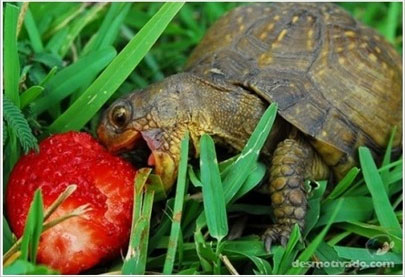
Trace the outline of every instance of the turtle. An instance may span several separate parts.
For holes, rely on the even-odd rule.
[[[278,105],[277,117],[261,154],[268,168],[269,174],[268,184],[275,222],[267,228],[263,235],[264,244],[268,250],[272,243],[286,244],[294,224],[304,229],[308,194],[304,185],[305,180],[322,180],[333,177],[334,182],[340,181],[350,169],[358,164],[358,146],[367,146],[377,160],[382,155],[393,127],[397,125],[398,131],[393,140],[393,151],[400,153],[402,149],[402,59],[393,46],[374,30],[360,23],[339,6],[329,3],[279,3],[259,3],[237,7],[226,14],[210,27],[201,41],[190,55],[184,70],[146,88],[124,96],[111,104],[102,115],[97,131],[99,139],[112,151],[121,153],[137,147],[139,140],[145,141],[152,152],[147,162],[162,179],[166,189],[170,189],[175,181],[179,162],[180,142],[185,132],[189,131],[195,156],[199,155],[199,139],[203,133],[211,135],[218,144],[237,151],[242,149],[265,110],[272,102]]]

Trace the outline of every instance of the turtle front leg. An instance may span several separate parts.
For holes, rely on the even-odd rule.
[[[307,209],[307,193],[304,187],[304,182],[307,177],[314,180],[328,177],[329,172],[328,168],[323,162],[309,144],[299,139],[288,138],[278,144],[273,156],[270,171],[270,191],[274,216],[277,221],[267,229],[263,235],[266,250],[269,251],[273,242],[280,242],[284,247],[287,242],[294,224],[297,223],[301,230],[304,228],[304,219]]]

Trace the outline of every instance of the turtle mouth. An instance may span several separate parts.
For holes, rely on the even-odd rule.
[[[154,130],[142,131],[131,129],[126,130],[120,134],[112,137],[107,135],[107,133],[104,127],[100,126],[97,131],[99,139],[104,143],[109,151],[122,156],[133,164],[137,168],[148,166],[154,168],[154,173],[160,176],[165,188],[169,188],[175,181],[176,169],[176,165],[175,161],[170,154],[159,149],[160,143],[159,138],[162,132],[158,129]]]

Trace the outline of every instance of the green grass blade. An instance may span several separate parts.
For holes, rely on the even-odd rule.
[[[52,123],[50,130],[54,132],[62,132],[70,130],[78,130],[84,126],[111,96],[125,80],[143,58],[159,37],[166,27],[183,5],[185,3],[165,3],[157,13],[153,17],[136,35],[101,74],[90,86],[63,114]]]
[[[257,163],[257,165],[253,171],[249,174],[246,180],[242,185],[240,189],[235,195],[232,199],[231,202],[236,200],[248,193],[250,191],[258,185],[263,179],[267,171],[267,167],[263,164],[261,163]]]
[[[155,192],[153,188],[147,187],[144,198],[142,210],[142,218],[145,219],[146,225],[144,231],[142,233],[141,240],[139,248],[139,256],[137,264],[135,268],[135,274],[145,274],[146,265],[148,252],[148,247],[150,228],[150,223],[153,205]]]
[[[51,108],[78,89],[85,83],[95,78],[99,72],[107,66],[116,55],[115,49],[109,46],[108,48],[94,52],[82,58],[75,63],[65,68],[59,72],[45,85],[46,91],[45,95],[32,103],[31,108],[32,113],[39,114]]]
[[[371,254],[369,249],[352,247],[334,246],[334,250],[335,249],[339,257],[355,261],[360,261],[365,262],[365,265],[369,265],[373,262],[391,262],[395,264],[402,264],[402,256],[399,254],[388,252],[382,255]]]
[[[73,20],[82,14],[87,5],[86,3],[69,3],[70,5],[69,6],[61,7],[62,11],[57,13],[57,15],[55,19],[49,27],[49,28],[44,35],[45,38],[47,38],[58,31],[63,29],[68,30],[70,26],[68,26],[71,22]],[[47,10],[49,11],[49,7]]]
[[[59,272],[42,265],[36,265],[32,263],[26,261],[20,260],[16,260],[15,262],[10,265],[5,267],[3,272],[5,276],[6,275],[47,275],[60,274]]]
[[[85,46],[83,50],[80,54],[82,56],[92,51],[99,50],[112,45],[117,36],[121,26],[131,6],[131,3],[111,3],[108,11],[98,31],[89,41]]]
[[[308,209],[307,213],[305,217],[305,226],[302,234],[304,239],[316,224],[317,223],[320,216],[320,214],[321,200],[326,189],[327,182],[325,181],[319,181],[321,182],[316,182],[317,186],[316,188],[311,191],[311,194],[308,201]]]
[[[44,215],[43,214],[43,203],[41,191],[37,189],[34,195],[27,217],[24,229],[24,232],[21,245],[21,254],[20,259],[28,262],[28,257],[35,264],[37,251],[42,228]]]
[[[29,8],[28,8],[26,12],[24,23],[25,28],[26,28],[32,47],[35,53],[38,53],[43,52],[44,48],[42,42],[41,37],[37,28],[37,26],[31,12]]]
[[[55,75],[58,69],[57,65],[56,67],[55,65],[41,81],[39,84],[39,86],[43,86],[44,87]]]
[[[184,197],[186,184],[187,169],[189,146],[189,136],[188,132],[187,132],[181,142],[181,148],[180,161],[177,181],[176,190],[176,194],[173,212],[172,220],[172,224],[170,234],[168,249],[163,269],[163,274],[167,275],[172,274],[177,250],[177,246],[179,241],[181,222],[183,210]]]
[[[291,265],[292,261],[295,259],[297,252],[297,248],[296,250],[297,245],[301,239],[301,234],[299,228],[297,224],[296,223],[292,229],[288,243],[287,243],[285,251],[280,261],[280,264],[278,269],[278,273],[281,274],[285,274],[285,273]]]
[[[366,184],[371,194],[373,202],[376,215],[378,220],[383,227],[387,228],[387,230],[393,234],[398,236],[402,236],[402,230],[393,210],[383,183],[377,169],[370,152],[366,147],[359,147],[359,154],[360,162]]]
[[[330,200],[335,199],[339,197],[350,187],[360,171],[357,167],[353,167],[346,175],[336,186],[333,190],[328,196],[325,200]]]
[[[76,20],[71,23],[68,34],[63,42],[59,51],[60,57],[64,57],[72,45],[74,41],[80,33],[83,28],[97,17],[98,13],[104,8],[107,3],[95,3],[91,8],[87,10],[79,17]]]
[[[11,230],[7,221],[4,215],[3,216],[3,222],[2,226],[3,232],[3,256],[5,252],[6,253],[15,242],[15,238],[11,231]]]
[[[216,157],[214,142],[209,135],[205,134],[201,136],[200,143],[200,160],[201,176],[204,210],[207,223],[210,235],[220,241],[228,234],[228,227],[226,209],[226,204],[222,187],[222,184],[218,167],[218,163]]]
[[[195,187],[201,187],[203,186],[201,182],[196,175],[196,174],[192,166],[189,166],[188,175],[191,182]]]
[[[359,222],[346,222],[336,225],[340,228],[370,239],[380,238],[384,239],[388,236],[394,242],[393,251],[397,253],[402,253],[402,238],[393,235],[388,233],[383,227],[371,224]],[[385,241],[381,241],[382,243]]]
[[[309,244],[302,253],[298,256],[297,261],[300,262],[304,262],[308,261],[315,252],[318,247],[323,240],[329,229],[331,225],[334,221],[339,211],[342,206],[343,202],[344,201],[339,201],[329,220],[327,224],[323,229]],[[293,268],[288,269],[287,274],[303,274],[310,268],[306,267],[293,267]]]
[[[148,228],[149,222],[147,218],[142,216],[142,213],[144,201],[144,188],[147,180],[152,170],[149,168],[141,168],[137,173],[135,178],[134,191],[134,199],[132,221],[130,240],[127,253],[121,270],[123,275],[144,274],[137,271],[142,268],[141,261],[141,253],[147,254],[147,250],[141,249],[141,246],[144,246],[142,242],[148,234]],[[153,194],[152,197],[152,203],[153,201]],[[147,205],[151,205],[149,202]]]
[[[228,240],[224,241],[221,243],[222,249],[222,253],[226,255],[230,255],[232,253],[230,252],[237,253],[243,253],[247,255],[256,256],[267,257],[271,255],[264,249],[263,245],[263,241],[261,240],[256,236],[252,237],[254,238],[246,238],[238,240]],[[278,247],[280,246],[274,246],[276,247],[274,248]]]
[[[390,164],[391,160],[391,156],[393,140],[394,140],[397,129],[397,126],[395,126],[392,131],[387,145],[386,151],[383,158],[383,163],[382,161],[381,167],[385,167]],[[380,170],[380,172],[381,178],[385,186],[386,190],[388,190],[388,186],[386,181],[389,177],[389,169]]]
[[[226,202],[233,198],[243,184],[247,177],[251,173],[253,161],[257,161],[261,149],[265,143],[273,124],[277,114],[277,104],[273,103],[269,106],[261,118],[254,131],[248,141],[242,152],[233,165],[223,182],[225,198]]]
[[[31,87],[25,91],[20,95],[20,99],[21,103],[20,104],[22,109],[28,105],[41,95],[44,89],[44,87],[40,86],[33,86]]]
[[[3,97],[3,115],[8,124],[9,128],[12,128],[17,136],[25,152],[27,152],[31,149],[38,149],[37,141],[36,137],[32,133],[31,129],[29,126],[27,121],[19,108],[14,105],[7,97]]]
[[[319,245],[315,253],[316,256],[320,261],[325,262],[329,262],[331,265],[331,262],[336,261],[342,262],[345,260],[338,256],[334,248],[327,243],[322,241]],[[334,266],[330,267],[324,266],[323,269],[328,275],[332,275],[341,274],[344,272],[345,268],[342,266]]]
[[[345,197],[341,197],[335,200],[325,202],[321,207],[321,216],[315,226],[318,227],[327,224],[340,202],[342,202],[343,206],[335,217],[335,222],[358,221],[365,221],[370,219],[372,215],[374,210],[372,201],[370,197],[360,196],[349,196]]]
[[[59,51],[62,46],[63,43],[68,35],[69,32],[67,28],[65,28],[60,30],[54,35],[52,37],[48,42],[45,47],[46,50],[52,53],[57,54],[59,55]]]
[[[19,8],[14,5],[7,3],[5,7],[4,18],[4,51],[3,55],[4,61],[3,68],[4,66],[4,87],[5,95],[18,107],[20,107],[19,88],[20,66],[18,54],[17,49],[17,22],[19,14]]]
[[[391,2],[393,3],[389,3],[388,15],[386,19],[385,30],[384,32],[383,32],[385,36],[391,43],[395,43],[396,33],[397,29],[397,25],[401,22],[398,19],[400,16],[402,8],[402,3],[398,2]]]

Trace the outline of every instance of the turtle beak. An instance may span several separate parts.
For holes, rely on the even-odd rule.
[[[173,184],[176,178],[177,172],[177,163],[171,154],[165,151],[161,150],[161,145],[159,137],[161,136],[161,131],[158,129],[153,129],[155,130],[141,131],[141,134],[146,143],[151,151],[151,153],[148,159],[148,165],[155,168],[155,173],[160,176],[166,190],[168,190]]]
[[[102,123],[97,129],[97,133],[100,140],[107,148],[109,152],[116,153],[124,152],[127,150],[132,150],[140,139],[143,139],[146,143],[151,152],[151,153],[148,159],[148,165],[155,168],[155,173],[160,177],[165,188],[167,190],[174,184],[177,173],[177,163],[170,153],[160,150],[160,146],[159,137],[161,134],[160,130],[139,131],[132,129],[125,130],[124,133],[116,134],[108,130]]]
[[[125,150],[129,150],[133,148],[138,140],[141,138],[141,133],[133,129],[129,129],[118,135],[109,135],[112,133],[105,129],[107,128],[102,124],[97,128],[97,134],[102,143],[107,147],[108,151],[115,153]]]
[[[149,155],[148,164],[150,166],[154,166],[155,170],[155,174],[157,174],[161,179],[166,191],[171,188],[176,178],[176,171],[177,171],[175,162],[170,155],[164,152],[156,150],[152,150],[152,152],[150,156]]]

